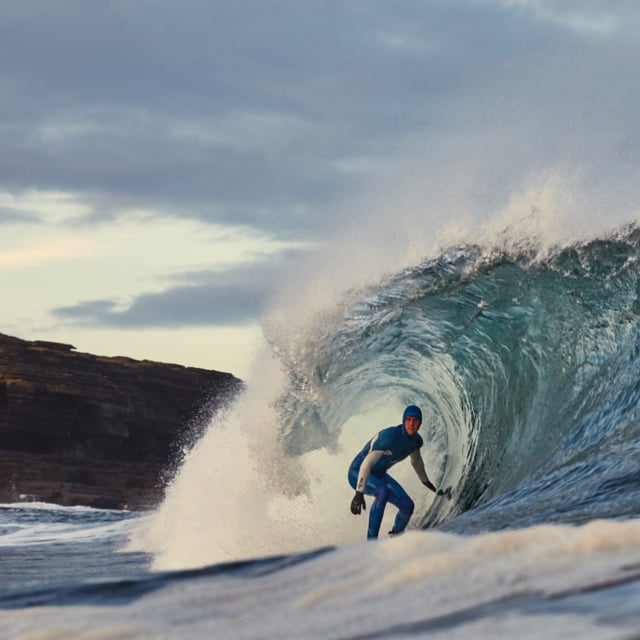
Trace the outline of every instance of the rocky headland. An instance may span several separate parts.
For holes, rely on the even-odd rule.
[[[229,373],[121,357],[105,357],[75,352],[73,345],[41,341],[27,341],[0,334],[0,503],[35,500],[67,505],[83,505],[104,508],[146,509],[155,506],[162,498],[164,489],[185,452],[201,434],[215,411],[229,402],[242,389],[242,382]]]

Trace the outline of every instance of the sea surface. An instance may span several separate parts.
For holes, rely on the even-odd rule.
[[[536,638],[640,638],[640,229],[630,226],[588,241],[541,251],[530,243],[517,247],[459,245],[345,296],[339,305],[284,336],[274,328],[264,371],[232,408],[214,418],[204,437],[181,460],[163,504],[152,514],[26,503],[0,505],[0,638],[47,639],[90,638]],[[428,474],[443,494],[435,497],[422,487],[407,462],[392,472],[414,498],[418,508],[405,535],[366,542],[366,515],[352,517],[346,473],[351,458],[376,430],[399,422],[404,404],[419,403],[425,416],[421,431]]]

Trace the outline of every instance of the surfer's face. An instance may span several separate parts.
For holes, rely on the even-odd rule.
[[[408,416],[405,418],[404,425],[406,433],[411,436],[416,434],[420,427],[421,423],[420,419],[415,416]]]

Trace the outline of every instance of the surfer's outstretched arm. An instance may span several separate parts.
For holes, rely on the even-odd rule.
[[[424,464],[422,457],[419,450],[414,450],[410,455],[411,463],[416,473],[423,484],[428,488],[434,492],[436,492],[436,489],[432,482],[429,480]]]

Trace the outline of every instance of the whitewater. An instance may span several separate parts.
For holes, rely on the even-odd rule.
[[[383,260],[373,268],[344,270],[345,261],[332,260],[320,279],[311,277],[318,264],[300,275],[307,286],[289,288],[264,323],[267,345],[244,392],[232,406],[214,416],[204,436],[183,456],[162,505],[153,513],[131,513],[24,503],[0,506],[0,638],[166,638],[189,637],[252,638],[562,638],[573,632],[583,638],[631,638],[640,627],[640,307],[640,228],[633,222],[586,231],[539,233],[549,227],[534,210],[515,222],[438,237],[439,249],[413,246],[394,270]],[[391,471],[417,503],[409,531],[401,536],[367,543],[365,517],[351,515],[347,468],[354,455],[378,429],[399,423],[404,405],[416,403],[423,408],[423,454],[430,479],[447,494],[434,497],[420,483],[407,462]],[[382,532],[396,513],[388,505]]]

